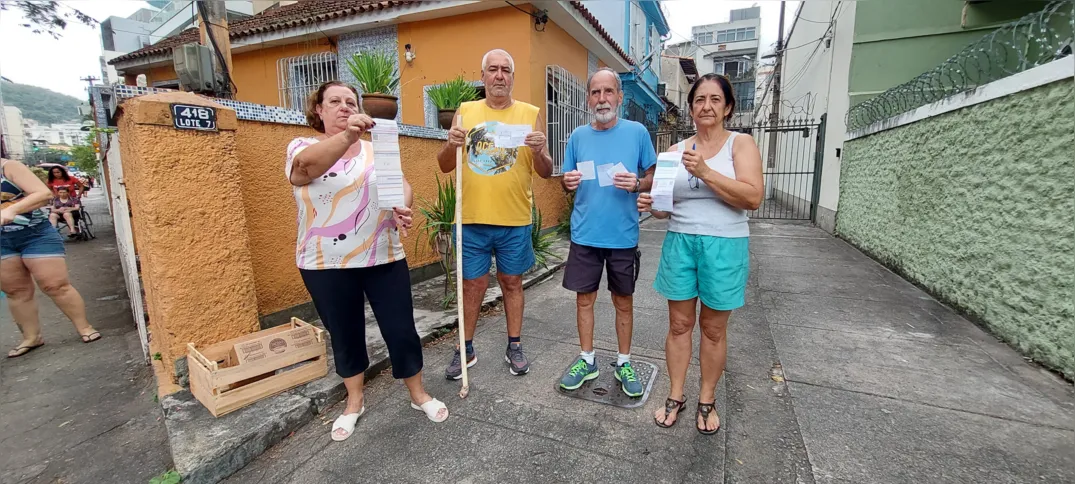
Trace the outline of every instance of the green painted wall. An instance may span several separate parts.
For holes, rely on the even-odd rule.
[[[843,238],[929,290],[943,300],[977,318],[1002,339],[1042,363],[1075,379],[1075,108],[1075,84],[1069,79],[846,142],[841,170],[837,232]]]
[[[964,2],[960,0],[863,0],[856,3],[854,43],[849,76],[849,90],[851,105],[857,104],[935,67],[970,44],[1004,24],[1030,13],[1044,9],[1048,2],[1036,0],[997,0],[969,5],[965,25],[961,25]]]

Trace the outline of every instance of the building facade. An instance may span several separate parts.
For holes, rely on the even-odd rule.
[[[57,145],[74,146],[86,144],[86,139],[88,132],[82,130],[82,125],[75,123],[65,123],[63,124],[53,124],[48,126],[38,125],[28,127],[25,136],[30,140],[43,140],[49,145]]]
[[[430,88],[461,75],[484,92],[480,82],[482,55],[495,48],[505,49],[515,57],[514,98],[541,107],[543,124],[555,162],[554,173],[559,173],[568,136],[575,127],[589,122],[584,85],[589,74],[606,65],[618,73],[631,73],[636,62],[581,2],[507,6],[493,2],[399,2],[339,1],[330,3],[310,0],[277,7],[229,25],[233,68],[231,75],[236,88],[235,100],[302,111],[302,100],[322,82],[334,79],[355,82],[346,62],[356,53],[373,49],[392,53],[401,80],[396,91],[399,123],[439,131],[437,111],[428,94]],[[189,29],[152,45],[109,61],[132,86],[139,75],[145,75],[149,87],[177,78],[172,62],[172,47],[198,41],[198,29]],[[656,73],[648,78],[656,98]],[[663,110],[663,106],[653,108],[653,119]],[[652,56],[657,65],[660,57]]]
[[[759,38],[761,29],[760,6],[750,8],[730,10],[728,22],[696,26],[692,27],[691,35],[694,48],[693,53],[700,75],[711,73],[723,74],[732,81],[737,99],[737,109],[741,111],[753,111],[756,85],[756,68],[760,43]]]
[[[651,131],[656,129],[660,114],[665,111],[666,106],[658,91],[658,85],[661,81],[663,43],[671,31],[659,1],[649,0],[619,0],[615,1],[586,2],[585,6],[617,43],[623,46],[633,63],[629,70],[620,74],[624,92],[624,117],[647,124]]]
[[[21,110],[14,106],[3,106],[1,115],[3,124],[0,128],[3,137],[4,147],[7,157],[18,160],[24,159],[26,148],[27,150],[26,139],[23,127],[24,123]]]

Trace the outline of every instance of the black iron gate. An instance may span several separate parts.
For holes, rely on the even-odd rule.
[[[781,120],[775,123],[754,123],[745,115],[736,114],[727,124],[728,129],[752,136],[759,148],[763,165],[765,193],[761,207],[748,213],[751,219],[775,219],[816,221],[817,204],[820,188],[824,140],[825,114],[819,119],[798,118]],[[692,136],[695,132],[693,126],[680,125],[656,132],[656,148],[661,152],[672,144]]]

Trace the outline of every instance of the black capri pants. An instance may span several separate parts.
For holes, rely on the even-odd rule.
[[[388,351],[394,379],[403,379],[417,375],[423,367],[422,345],[415,327],[408,265],[405,259],[390,263],[364,268],[313,270],[300,269],[301,276],[324,326],[329,331],[337,374],[343,378],[350,378],[363,372],[370,366],[365,335],[365,299],[369,301]]]

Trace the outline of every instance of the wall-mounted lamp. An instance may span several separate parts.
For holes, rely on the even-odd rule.
[[[409,63],[413,61],[416,57],[415,53],[412,49],[411,44],[407,43],[409,44],[405,44],[405,60]]]

